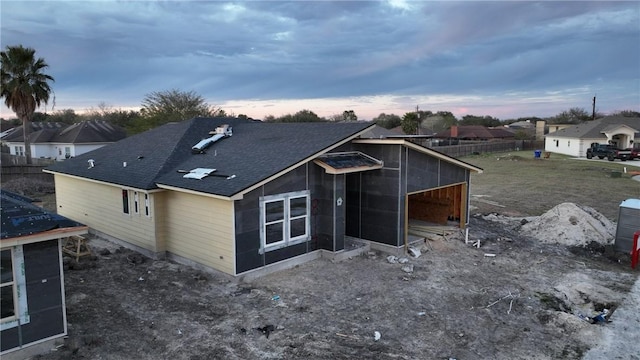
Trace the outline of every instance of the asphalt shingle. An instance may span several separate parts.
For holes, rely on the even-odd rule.
[[[131,137],[49,167],[52,171],[130,187],[149,190],[157,188],[158,184],[224,196],[232,196],[310,157],[321,153],[335,145],[356,135],[374,124],[363,122],[339,123],[265,123],[233,118],[197,118],[181,122],[168,124]],[[193,154],[191,148],[202,139],[209,137],[209,132],[226,123],[232,127],[233,135],[215,142],[202,154]],[[184,172],[196,168],[213,168],[217,170],[214,174],[235,175],[232,180],[212,175],[201,180],[184,178]],[[94,160],[95,167],[89,168],[88,159]]]

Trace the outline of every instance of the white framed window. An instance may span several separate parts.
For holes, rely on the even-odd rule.
[[[29,323],[30,319],[28,312],[25,275],[24,268],[24,259],[22,246],[17,246],[12,248],[1,250],[0,255],[1,260],[0,271],[0,330],[8,329],[23,324]]]
[[[22,146],[14,146],[15,155],[21,156],[25,156],[24,149],[24,147]]]
[[[71,147],[65,147],[65,158],[67,158],[67,159],[71,157]]]
[[[122,192],[122,209],[124,214],[130,214],[129,201],[129,191],[125,189],[123,189]]]
[[[145,193],[144,196],[145,211],[145,215],[148,217],[150,217],[150,201],[149,194]]]
[[[136,191],[134,191],[133,194],[134,214],[138,214],[140,213],[139,198],[139,193]]]
[[[289,246],[306,241],[310,238],[310,231],[309,202],[310,200],[309,191],[302,191],[261,197],[260,202],[261,244],[260,253],[274,250]]]

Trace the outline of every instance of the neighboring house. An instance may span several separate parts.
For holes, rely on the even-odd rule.
[[[86,226],[35,206],[30,199],[4,190],[0,190],[2,228],[0,242],[1,259],[0,354],[3,359],[23,359],[34,355],[32,351],[43,346],[46,351],[52,347],[50,343],[67,334],[61,249],[61,239],[70,236],[86,234],[88,230]]]
[[[469,140],[484,141],[507,140],[514,140],[514,133],[502,128],[489,128],[478,125],[468,125],[466,126],[454,126],[444,131],[437,133],[434,137],[438,139],[446,139]]]
[[[532,138],[536,137],[537,133],[537,123],[530,120],[526,120],[524,121],[520,121],[509,124],[503,127],[510,132],[515,136],[517,133],[520,138],[526,137],[527,138]],[[543,127],[541,131],[544,131]],[[539,138],[542,139],[542,137]]]
[[[63,160],[80,155],[125,138],[126,134],[124,129],[103,120],[87,120],[69,126],[61,123],[39,122],[31,123],[32,127],[29,137],[31,142],[32,158],[49,158],[59,160]],[[1,140],[9,146],[11,155],[25,156],[23,127],[20,126]]]
[[[512,124],[505,125],[505,127],[513,129],[525,129],[534,130],[536,125],[529,120],[524,120],[526,121],[519,121],[511,123]]]
[[[563,154],[578,157],[585,157],[587,148],[593,143],[612,144],[622,149],[633,147],[633,143],[640,137],[640,118],[628,117],[612,116],[582,123],[557,130],[546,135],[545,140],[545,151]]]
[[[325,251],[333,254],[344,252],[346,237],[360,238],[381,246],[397,249],[408,241],[408,222],[413,219],[430,220],[429,204],[439,208],[439,214],[463,227],[468,223],[469,180],[471,172],[482,172],[480,168],[402,139],[359,139],[360,134],[370,133],[375,124],[362,122],[332,123],[264,123],[231,118],[196,118],[181,122],[167,124],[67,161],[54,164],[44,171],[54,174],[58,213],[91,226],[91,232],[114,240],[152,256],[165,256],[186,263],[206,266],[234,276],[270,271],[274,268],[318,257]]]
[[[548,129],[548,133],[550,134],[563,129],[574,126],[574,124],[549,124],[547,125]]]

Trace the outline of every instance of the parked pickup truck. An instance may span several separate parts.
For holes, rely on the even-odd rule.
[[[619,149],[612,145],[604,144],[592,143],[590,148],[587,149],[586,157],[589,159],[596,157],[603,159],[606,157],[609,161],[613,161],[617,159],[624,161],[632,159],[632,154],[630,150],[625,150]]]

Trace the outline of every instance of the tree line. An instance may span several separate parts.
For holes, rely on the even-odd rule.
[[[106,120],[125,129],[130,136],[172,122],[181,121],[197,117],[234,117],[250,119],[247,115],[229,113],[221,108],[208,104],[202,96],[193,91],[186,91],[175,89],[151,92],[143,97],[139,111],[115,109],[104,102],[82,114],[78,114],[71,108],[44,113],[34,111],[42,105],[46,106],[54,93],[50,85],[56,80],[44,72],[49,67],[43,58],[36,58],[34,49],[17,46],[8,46],[0,53],[1,67],[0,75],[1,83],[1,94],[6,106],[16,113],[17,118],[8,120],[14,125],[23,125],[27,163],[31,163],[31,154],[28,137],[31,121],[56,122],[71,124],[86,120]],[[582,108],[571,108],[552,117],[544,119],[532,117],[507,120],[502,121],[491,116],[465,115],[459,120],[449,111],[430,111],[418,110],[405,113],[402,117],[395,114],[380,114],[371,120],[376,124],[389,130],[400,126],[405,134],[419,134],[425,131],[440,132],[456,125],[478,125],[488,127],[500,126],[523,120],[535,121],[544,120],[550,123],[575,124],[601,117],[601,114],[590,114]],[[269,122],[327,122],[358,121],[358,115],[352,110],[347,110],[324,119],[310,110],[305,109],[292,114],[288,114],[277,117],[268,114],[262,121]],[[625,110],[614,115],[640,117],[640,112]]]

